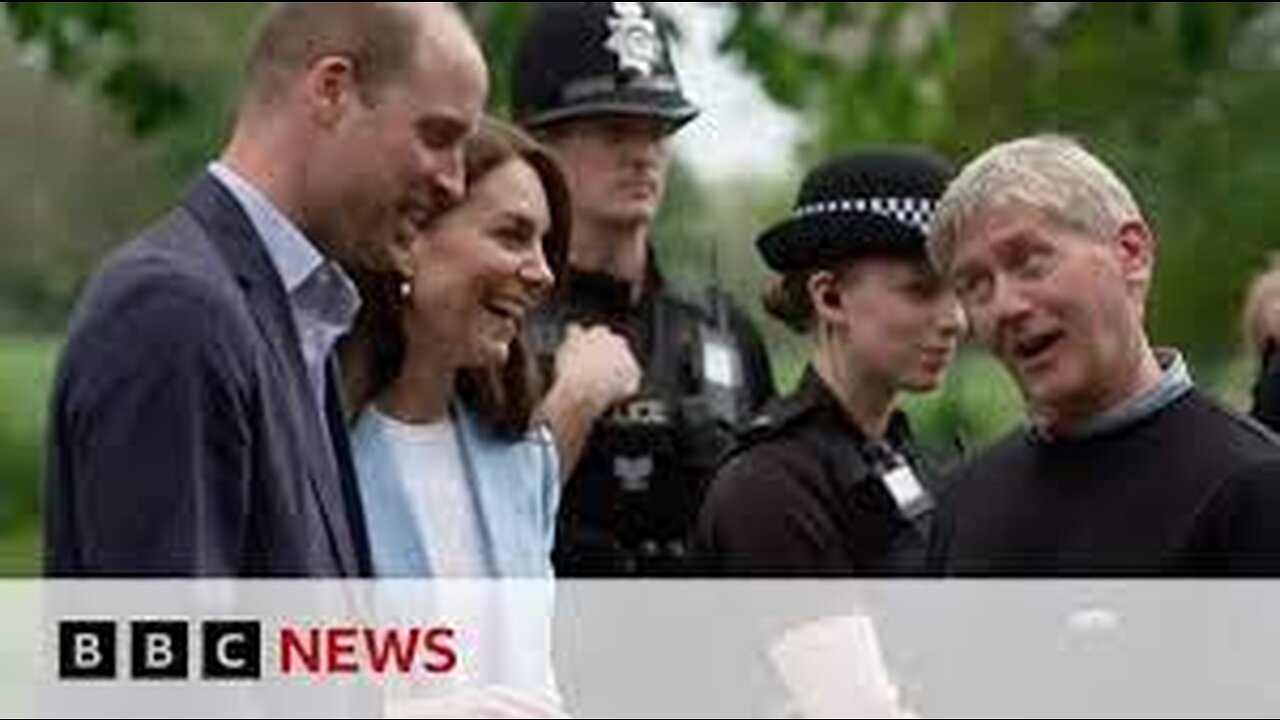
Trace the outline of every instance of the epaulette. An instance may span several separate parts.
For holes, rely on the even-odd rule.
[[[814,410],[816,406],[811,403],[800,402],[798,397],[792,396],[772,401],[752,419],[737,429],[733,442],[720,459],[719,465],[724,465],[756,446],[779,437]]]
[[[798,402],[795,396],[771,403],[737,432],[739,444],[750,446],[773,438],[795,424],[815,408],[812,404]]]

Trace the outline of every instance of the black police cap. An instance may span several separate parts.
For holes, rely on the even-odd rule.
[[[928,227],[938,202],[954,174],[950,164],[932,152],[911,148],[885,148],[854,153],[830,160],[809,173],[803,183],[791,217],[758,237],[757,247],[766,263],[777,272],[790,272],[831,267],[849,259],[867,255],[887,255],[912,258],[924,257]]]
[[[528,128],[539,128],[578,118],[599,115],[625,115],[649,117],[664,121],[672,132],[698,116],[699,110],[683,95],[661,22],[655,17],[652,2],[547,2],[536,3],[517,49],[513,71],[513,111],[516,122]]]

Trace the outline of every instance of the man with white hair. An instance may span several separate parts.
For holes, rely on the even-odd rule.
[[[1059,137],[1034,137],[999,145],[969,164],[942,200],[930,237],[930,256],[954,283],[978,341],[991,350],[1016,379],[1030,411],[1030,428],[1017,432],[957,470],[942,504],[933,558],[947,574],[1013,576],[1280,575],[1280,446],[1267,431],[1222,407],[1195,388],[1184,360],[1174,351],[1154,350],[1144,329],[1145,306],[1153,275],[1157,241],[1128,189],[1113,171],[1075,142]]]

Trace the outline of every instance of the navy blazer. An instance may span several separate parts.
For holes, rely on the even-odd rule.
[[[89,284],[75,312],[56,375],[51,411],[45,501],[46,571],[53,576],[174,577],[368,577],[368,542],[332,365],[326,428],[309,385],[286,290],[250,220],[228,190],[207,173],[196,180],[179,207],[110,258]]]

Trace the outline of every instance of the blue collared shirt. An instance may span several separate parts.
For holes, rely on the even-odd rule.
[[[325,258],[295,224],[275,207],[259,190],[223,163],[213,162],[208,169],[232,194],[241,205],[264,244],[273,265],[284,285],[288,296],[310,385],[320,412],[322,427],[328,427],[325,417],[326,401],[326,367],[337,340],[350,331],[360,307],[360,297],[354,284],[341,267]]]

